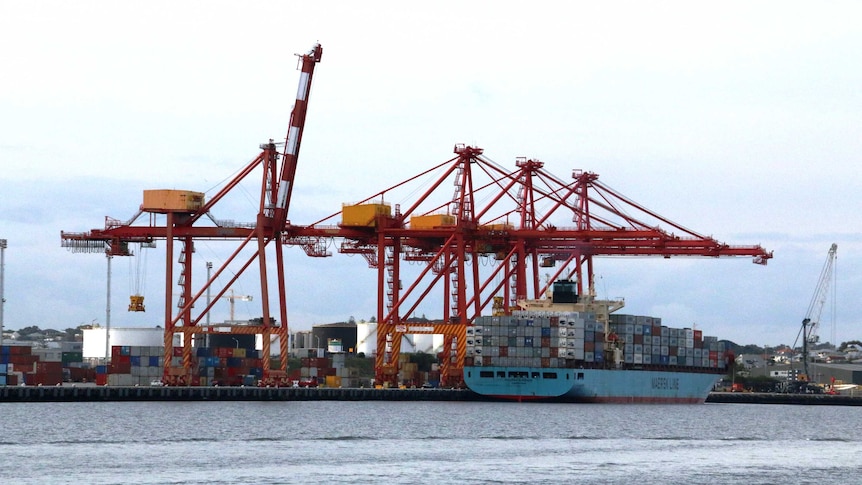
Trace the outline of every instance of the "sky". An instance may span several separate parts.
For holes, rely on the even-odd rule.
[[[574,168],[597,173],[604,183],[674,222],[732,245],[761,245],[775,254],[766,267],[745,258],[601,259],[595,262],[598,296],[626,297],[625,313],[659,316],[670,326],[690,327],[743,344],[794,344],[832,243],[839,245],[834,278],[821,320],[821,341],[862,340],[860,211],[862,179],[862,62],[862,7],[856,2],[565,2],[422,2],[73,2],[0,2],[0,238],[9,241],[4,254],[4,327],[15,330],[30,325],[60,329],[107,321],[107,263],[103,255],[73,254],[60,246],[60,233],[103,228],[106,216],[126,221],[136,213],[145,189],[195,190],[211,195],[259,153],[260,142],[284,139],[299,77],[295,55],[321,42],[324,52],[315,72],[290,214],[294,224],[309,224],[453,157],[456,142],[483,147],[486,157],[509,169],[522,155],[543,161],[547,170],[567,180]],[[360,257],[309,258],[296,247],[287,252],[288,307],[291,329],[375,315],[375,274]],[[163,326],[164,245],[134,257],[111,260],[111,326]],[[253,222],[258,188],[248,183],[216,217]],[[252,302],[235,302],[236,318],[260,317],[259,283],[242,277],[234,286],[237,295],[252,295]],[[195,261],[223,261],[234,248],[211,241],[197,243]],[[147,313],[127,313],[128,295],[137,290],[146,295]],[[229,317],[227,301],[218,303],[210,317],[216,322]]]

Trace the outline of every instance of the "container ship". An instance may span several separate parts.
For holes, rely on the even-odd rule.
[[[673,328],[663,325],[660,318],[612,313],[624,307],[624,300],[598,300],[591,296],[578,295],[573,281],[556,281],[551,296],[545,299],[519,302],[520,309],[509,315],[479,317],[466,329],[467,353],[464,370],[464,381],[472,391],[488,397],[521,401],[532,400],[566,402],[612,403],[703,403],[719,377],[725,373],[730,357],[725,343],[692,328]]]

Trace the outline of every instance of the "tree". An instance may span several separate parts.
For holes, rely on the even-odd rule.
[[[850,340],[852,341],[842,342],[838,348],[838,351],[842,352],[847,350],[847,348],[851,345],[857,345],[861,347],[862,347],[862,341],[856,340]]]

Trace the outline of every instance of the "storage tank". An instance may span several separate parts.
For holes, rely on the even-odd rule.
[[[164,329],[160,328],[111,328],[109,347],[118,346],[159,346],[164,347]],[[83,329],[83,358],[106,358],[106,344],[105,340],[106,328]],[[175,335],[173,346],[182,345],[181,335]]]

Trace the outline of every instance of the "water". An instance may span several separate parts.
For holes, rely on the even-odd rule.
[[[463,483],[556,484],[565,481],[583,484],[689,484],[862,483],[862,407],[749,405],[729,404],[681,405],[607,405],[433,402],[145,402],[0,404],[0,484],[86,483],[91,484],[233,484],[318,483],[459,484]]]

